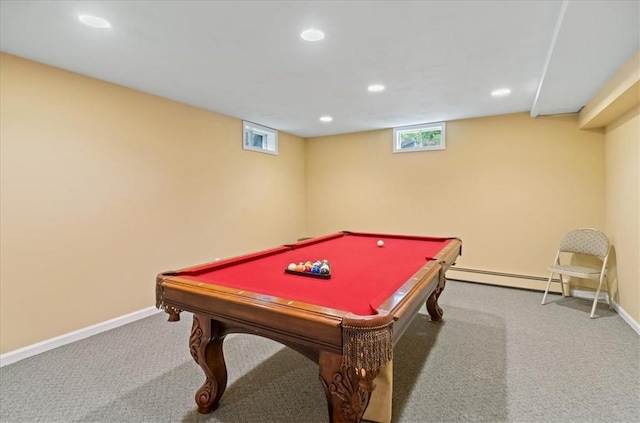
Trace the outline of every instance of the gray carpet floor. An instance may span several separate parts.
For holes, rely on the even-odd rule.
[[[439,301],[445,312],[443,324],[430,323],[425,309],[417,316],[394,350],[394,379],[393,422],[640,422],[640,338],[621,318],[602,303],[598,308],[599,319],[589,319],[590,301],[554,296],[555,302],[541,307],[542,293],[453,281],[449,281]],[[179,323],[168,323],[162,313],[0,368],[0,422],[293,422],[298,423],[327,422],[325,398],[318,379],[316,365],[295,352],[272,341],[248,335],[230,335],[224,343],[230,382],[218,410],[208,415],[199,415],[192,397],[203,381],[203,373],[190,357],[188,347],[191,319],[187,313]]]

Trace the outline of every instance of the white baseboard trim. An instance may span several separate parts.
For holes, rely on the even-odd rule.
[[[595,292],[586,290],[571,289],[570,294],[573,297],[585,299],[593,300],[595,296]],[[598,297],[598,301],[607,301],[608,295],[606,292],[600,292],[599,296]]]
[[[640,324],[633,319],[619,304],[614,301],[611,301],[611,306],[630,327],[640,336]],[[595,292],[593,291],[576,290],[572,289],[571,292],[571,296],[586,299],[593,300],[595,296]],[[598,297],[598,301],[604,300],[606,301],[609,294],[601,292]]]
[[[639,335],[640,335],[640,324],[633,319],[626,311],[615,302],[612,302],[612,307],[627,324]]]
[[[155,314],[162,311],[154,307],[150,307],[122,316],[78,330],[21,348],[0,355],[0,367],[2,367],[70,343],[81,340],[105,331],[110,330]]]

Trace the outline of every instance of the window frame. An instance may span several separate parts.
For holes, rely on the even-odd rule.
[[[393,153],[400,153],[422,151],[429,151],[442,150],[446,149],[446,122],[432,122],[434,123],[429,123],[397,127],[393,128]],[[401,144],[400,135],[404,133],[409,133],[422,132],[434,129],[440,129],[441,135],[441,141],[440,145],[434,146],[428,146],[408,148],[401,148]]]
[[[248,121],[243,121],[242,145],[245,150],[253,151],[275,155],[278,155],[278,131],[274,129]],[[247,138],[247,133],[259,134],[267,137],[267,148],[253,146]],[[268,148],[270,140],[273,144],[273,149]]]

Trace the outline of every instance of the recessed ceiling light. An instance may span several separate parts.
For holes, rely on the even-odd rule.
[[[77,18],[84,24],[96,28],[103,29],[107,29],[111,27],[110,23],[104,19],[95,16],[87,15],[81,15]]]
[[[307,29],[301,33],[301,38],[305,39],[304,40],[313,42],[322,40],[325,36],[324,32],[321,31],[316,29]]]
[[[334,119],[330,116],[322,116],[321,118],[320,116],[320,121],[325,122],[330,122]]]
[[[491,92],[491,95],[495,97],[508,95],[512,91],[508,88],[500,88],[502,89],[497,89]]]
[[[385,86],[381,84],[375,84],[368,86],[368,88],[367,88],[369,92],[379,92],[384,90],[385,88]]]

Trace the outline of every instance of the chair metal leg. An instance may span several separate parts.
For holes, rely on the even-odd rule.
[[[609,305],[610,310],[613,310],[612,303],[612,301],[610,289],[610,283],[606,275],[605,276],[607,287],[607,302]]]
[[[543,298],[541,304],[541,305],[545,305],[546,298],[548,293],[553,275],[553,273],[551,273],[549,277],[548,281]]]
[[[565,283],[562,274],[559,274],[560,284],[560,286],[562,297],[566,297],[565,292]]]
[[[598,288],[596,292],[594,300],[591,311],[590,318],[594,318],[594,315],[595,311],[598,301],[599,293],[600,293],[603,281],[603,279],[601,276]]]
[[[590,318],[594,319],[594,315],[598,300],[596,294],[596,298],[594,300],[590,315]]]

